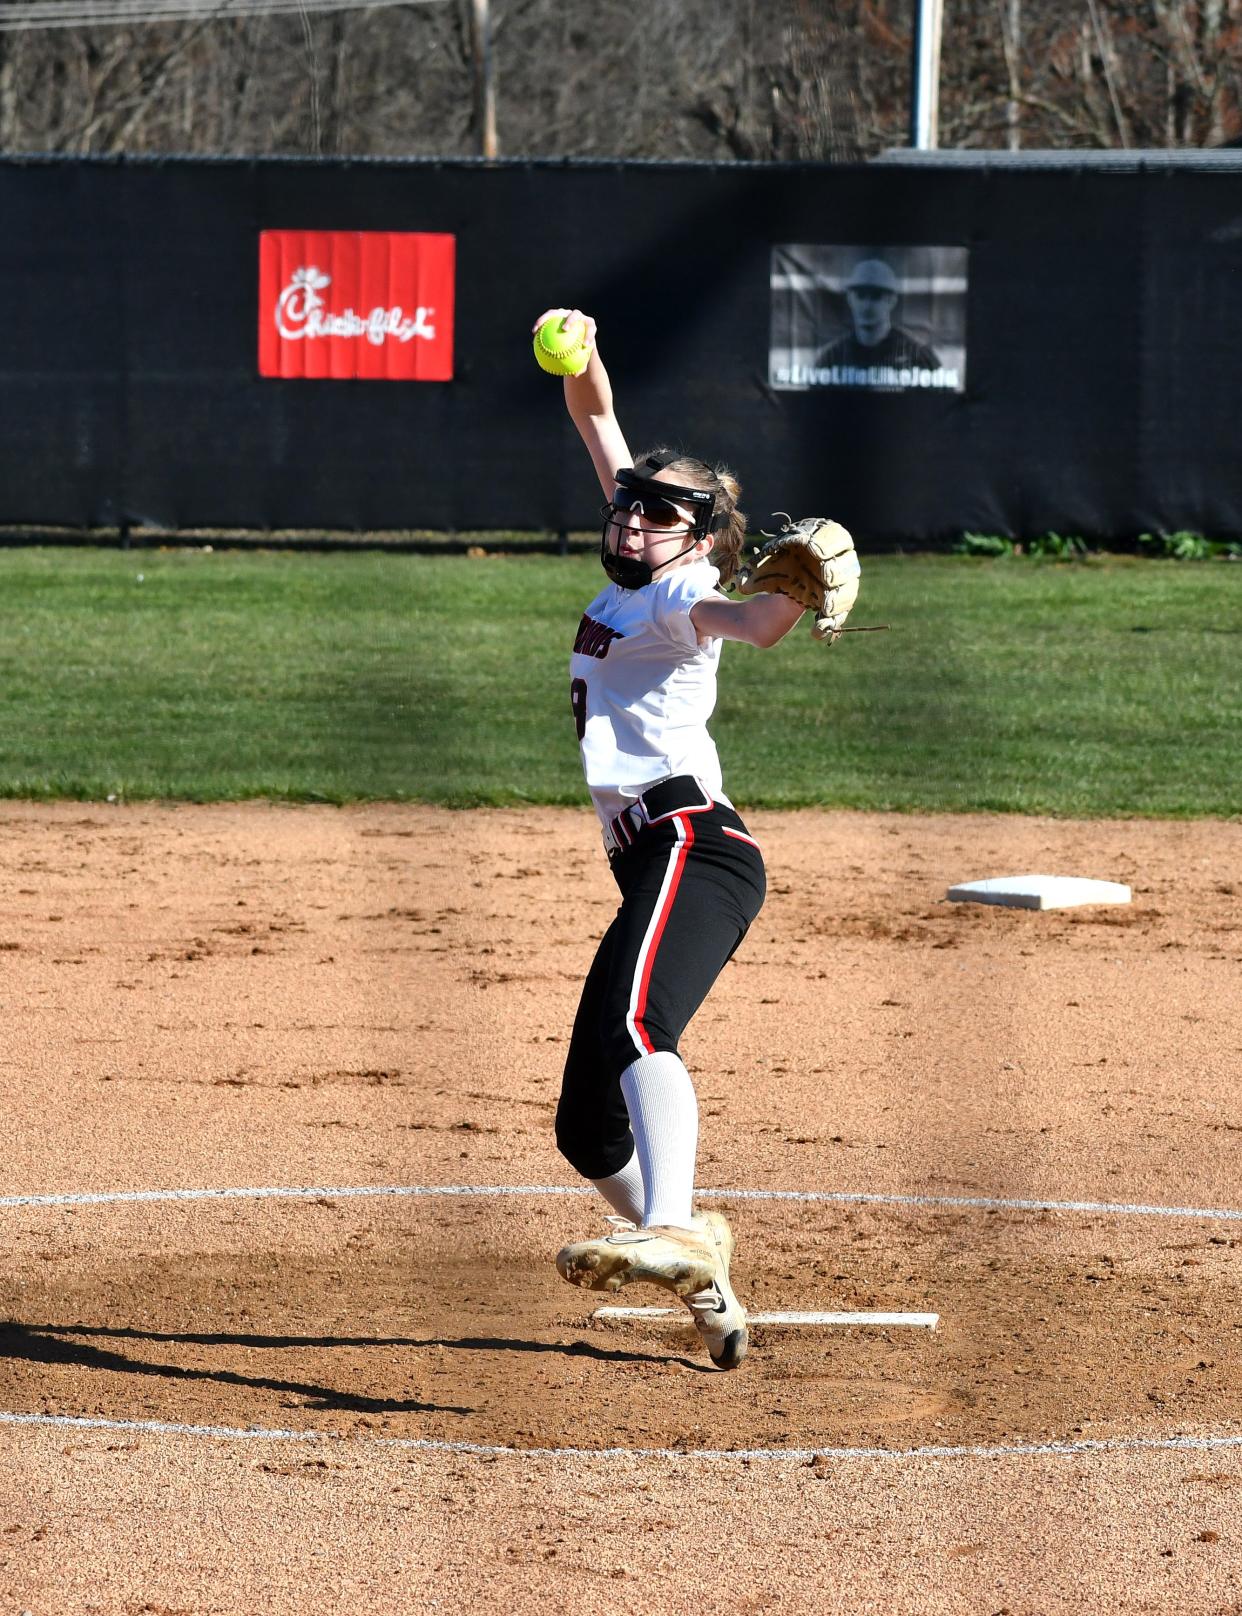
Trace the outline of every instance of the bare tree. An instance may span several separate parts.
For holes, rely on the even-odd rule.
[[[1169,0],[994,0],[989,20],[982,8],[950,6],[941,97],[943,144],[972,146],[1101,147],[1124,145],[1143,147],[1213,145],[1242,132],[1238,74],[1242,63],[1242,5],[1239,0],[1205,0],[1201,5]]]
[[[858,160],[905,142],[910,89],[912,0],[490,0],[499,148],[511,156]],[[310,15],[273,15],[108,28],[0,33],[0,150],[468,156],[482,149],[475,95],[470,0],[445,1]],[[1242,135],[1242,0],[948,0],[939,98],[942,145],[971,147],[1201,146]]]
[[[19,139],[18,92],[21,58],[24,42],[22,34],[16,33],[0,37],[0,150],[13,150]]]

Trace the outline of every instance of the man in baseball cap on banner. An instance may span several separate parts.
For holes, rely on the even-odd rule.
[[[893,314],[901,292],[897,277],[888,263],[876,257],[857,262],[843,287],[854,329],[825,346],[814,361],[817,368],[836,366],[860,370],[881,366],[893,369],[916,369],[939,370],[942,363],[936,352],[893,323]]]

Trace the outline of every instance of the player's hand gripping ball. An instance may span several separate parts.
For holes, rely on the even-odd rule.
[[[575,311],[554,311],[540,322],[535,330],[533,348],[536,361],[545,372],[560,377],[581,375],[588,366],[594,345],[587,321]]]
[[[833,643],[839,635],[859,592],[860,568],[852,537],[841,524],[822,518],[807,518],[794,523],[787,518],[779,533],[761,547],[739,573],[735,585],[742,595],[781,592],[815,614],[811,632],[816,638]]]

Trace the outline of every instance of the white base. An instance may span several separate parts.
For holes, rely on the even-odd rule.
[[[1096,904],[1118,904],[1131,902],[1131,889],[1125,884],[1086,878],[1032,874],[1007,877],[995,877],[962,883],[949,888],[947,896],[950,901],[969,901],[1042,910]]]
[[[932,1313],[875,1312],[747,1312],[747,1322],[754,1325],[805,1326],[863,1326],[936,1328],[940,1315]],[[691,1326],[692,1321],[687,1310],[680,1308],[667,1308],[604,1306],[593,1311],[592,1319],[602,1323],[661,1321],[667,1319],[678,1319]]]

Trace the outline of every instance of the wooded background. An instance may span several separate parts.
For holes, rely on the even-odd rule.
[[[478,43],[469,0],[119,26],[16,27],[30,8],[5,0],[0,9],[0,146],[7,153],[466,156],[480,151],[480,115],[475,90]],[[913,0],[491,0],[498,150],[500,156],[858,161],[907,142]],[[967,148],[1208,147],[1242,137],[1242,0],[945,0],[939,144]]]

